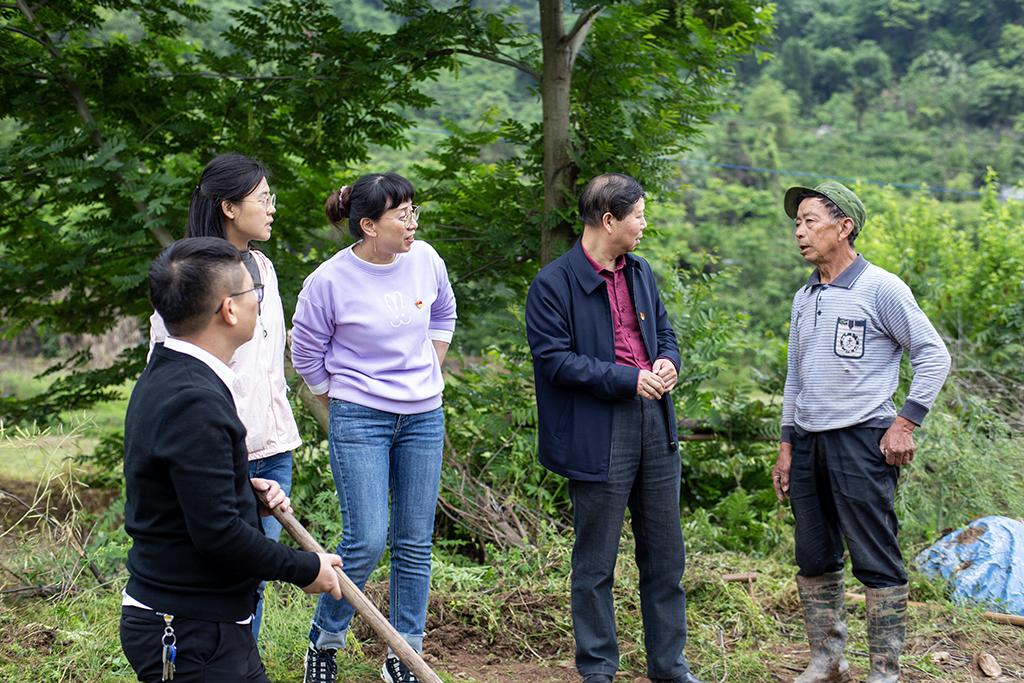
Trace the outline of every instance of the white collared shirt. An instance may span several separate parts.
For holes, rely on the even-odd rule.
[[[201,361],[214,371],[231,391],[235,380],[235,372],[226,364],[212,354],[190,342],[168,336],[164,341],[165,348],[174,351],[193,357]]]

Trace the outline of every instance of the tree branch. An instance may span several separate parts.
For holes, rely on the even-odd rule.
[[[46,43],[42,41],[36,36],[29,33],[21,29],[11,26],[5,26],[4,29],[13,33],[21,35],[29,39],[42,45],[46,46]]]
[[[9,70],[0,68],[0,73],[16,76],[20,76],[32,79],[47,80],[54,80],[54,76],[44,73],[15,70]]]
[[[65,87],[74,104],[79,117],[90,131],[90,137],[95,145],[101,149],[106,145],[79,84],[73,75],[66,73],[54,78]],[[16,5],[29,22],[38,33],[36,40],[46,46],[51,55],[58,61],[62,61],[62,54],[38,21],[25,0],[17,0]],[[149,230],[162,246],[168,246],[175,241],[167,229],[150,219]],[[149,211],[143,202],[133,201],[140,214],[146,215]],[[116,175],[119,182],[130,188],[130,184],[119,170]],[[120,162],[116,154],[113,159]]]
[[[587,36],[589,30],[601,9],[599,6],[593,6],[589,8],[578,17],[576,23],[564,39],[568,47],[570,56],[570,60],[574,60]]]
[[[486,270],[492,266],[497,264],[503,261],[505,257],[500,257],[483,266],[464,275],[452,284],[457,285],[468,278],[475,274],[480,272]]]
[[[423,223],[431,227],[454,230],[459,230],[473,233],[481,235],[485,233],[481,230],[472,229],[463,227],[437,223]]]
[[[149,79],[156,79],[183,78],[193,77],[213,79],[228,79],[244,81],[285,81],[300,80],[331,81],[354,75],[356,72],[344,72],[329,76],[246,76],[235,74],[230,74],[203,72],[194,72],[192,73],[175,73],[145,76]]]
[[[462,54],[479,58],[515,68],[524,72],[530,75],[539,81],[541,78],[541,73],[521,62],[497,56],[465,49],[457,48],[452,51],[458,54]]]

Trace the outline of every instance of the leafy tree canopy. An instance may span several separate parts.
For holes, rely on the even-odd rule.
[[[432,108],[431,83],[474,59],[505,65],[529,76],[540,99],[564,114],[562,128],[485,119],[486,133],[455,130],[420,169],[425,199],[437,202],[435,231],[470,314],[475,292],[482,292],[478,312],[493,306],[493,293],[516,298],[537,266],[538,246],[548,228],[573,225],[569,200],[589,176],[613,169],[635,174],[654,191],[669,188],[673,173],[660,156],[684,147],[720,104],[717,90],[728,81],[731,60],[757,50],[773,28],[771,7],[747,0],[706,1],[579,2],[574,29],[554,33],[558,48],[573,53],[569,62],[555,60],[514,5],[460,1],[441,5],[423,0],[388,0],[383,6],[395,20],[390,31],[349,26],[324,0],[275,0],[235,10],[218,46],[187,40],[186,31],[209,23],[212,13],[186,0],[105,0],[30,4],[20,1],[0,7],[0,116],[5,134],[0,147],[0,201],[13,209],[0,218],[0,313],[8,335],[35,324],[50,332],[102,332],[123,316],[144,317],[149,311],[144,277],[156,251],[183,234],[188,195],[204,163],[217,154],[232,150],[257,156],[272,169],[280,208],[289,212],[266,249],[277,265],[288,302],[306,273],[335,248],[324,232],[320,206],[330,187],[362,171],[372,148],[404,148],[414,113]],[[137,349],[124,357],[112,376],[79,378],[27,403],[4,401],[7,418],[40,418],[105,397],[104,383],[131,378],[142,366]],[[483,161],[480,154],[500,138],[512,147],[504,159]],[[539,201],[550,188],[551,160],[561,158],[554,200]],[[563,11],[563,3],[545,0],[539,5],[542,30],[547,12]],[[142,29],[131,36],[111,28],[124,25],[128,12]],[[563,97],[549,85],[562,78],[573,83]],[[68,365],[84,364],[87,352]]]

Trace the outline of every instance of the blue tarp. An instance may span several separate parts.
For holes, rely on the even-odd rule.
[[[953,588],[952,599],[960,602],[980,604],[999,612],[1024,616],[1024,522],[1004,517],[990,516],[976,520],[964,528],[944,537],[916,557],[916,564],[924,574],[945,579]]]

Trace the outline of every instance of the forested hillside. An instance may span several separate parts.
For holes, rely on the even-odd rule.
[[[577,680],[559,661],[573,657],[567,594],[571,516],[566,482],[537,463],[537,408],[522,309],[529,282],[579,226],[574,201],[591,175],[616,170],[642,179],[649,223],[638,252],[653,266],[682,354],[675,399],[683,467],[681,511],[689,553],[685,583],[694,612],[691,647],[706,679],[777,681],[807,654],[799,626],[790,510],[777,502],[768,476],[776,456],[791,300],[808,275],[781,203],[786,187],[839,179],[857,189],[869,213],[856,249],[906,282],[950,349],[954,368],[917,439],[917,458],[902,473],[897,503],[902,547],[908,558],[947,531],[989,514],[1024,517],[1024,205],[1019,200],[1024,159],[1024,4],[1007,0],[779,0],[580,0],[572,3],[471,0],[78,0],[0,5],[0,339],[34,335],[47,358],[0,357],[0,489],[0,596],[0,678],[38,670],[38,680],[129,680],[131,671],[117,644],[116,609],[130,540],[123,531],[123,421],[126,398],[147,360],[148,266],[162,247],[183,236],[189,196],[206,161],[223,151],[242,151],[266,162],[277,201],[272,240],[261,245],[275,263],[288,318],[304,277],[349,241],[326,224],[322,204],[331,191],[369,171],[399,171],[411,179],[422,207],[417,234],[443,256],[458,299],[459,321],[446,366],[444,463],[435,534],[431,636],[449,680],[462,679],[468,655],[539,663],[540,671],[494,673],[484,680]],[[927,655],[935,650],[999,644],[1013,666],[1024,666],[1020,637],[988,631],[962,608],[948,606],[943,587],[914,572],[910,599],[945,605],[914,618],[913,681],[966,680],[967,668],[943,668]],[[294,450],[293,504],[301,520],[322,540],[339,538],[342,526],[323,427],[296,380],[291,398],[304,443]],[[269,587],[270,619],[260,645],[275,679],[299,677],[310,602],[281,584]],[[623,606],[623,672],[642,677],[645,657],[633,575],[616,577]],[[57,340],[106,333],[117,325],[135,333],[115,362],[99,362],[85,343],[71,354]],[[539,7],[567,10],[560,45],[575,48],[553,60],[542,38]],[[369,646],[346,651],[342,668],[349,683],[377,677],[366,665]],[[725,584],[721,575],[757,570],[759,584]],[[559,97],[544,96],[544,75],[572,83]],[[911,373],[906,363],[896,401],[901,405]],[[621,551],[625,566],[634,546],[627,533]]]

